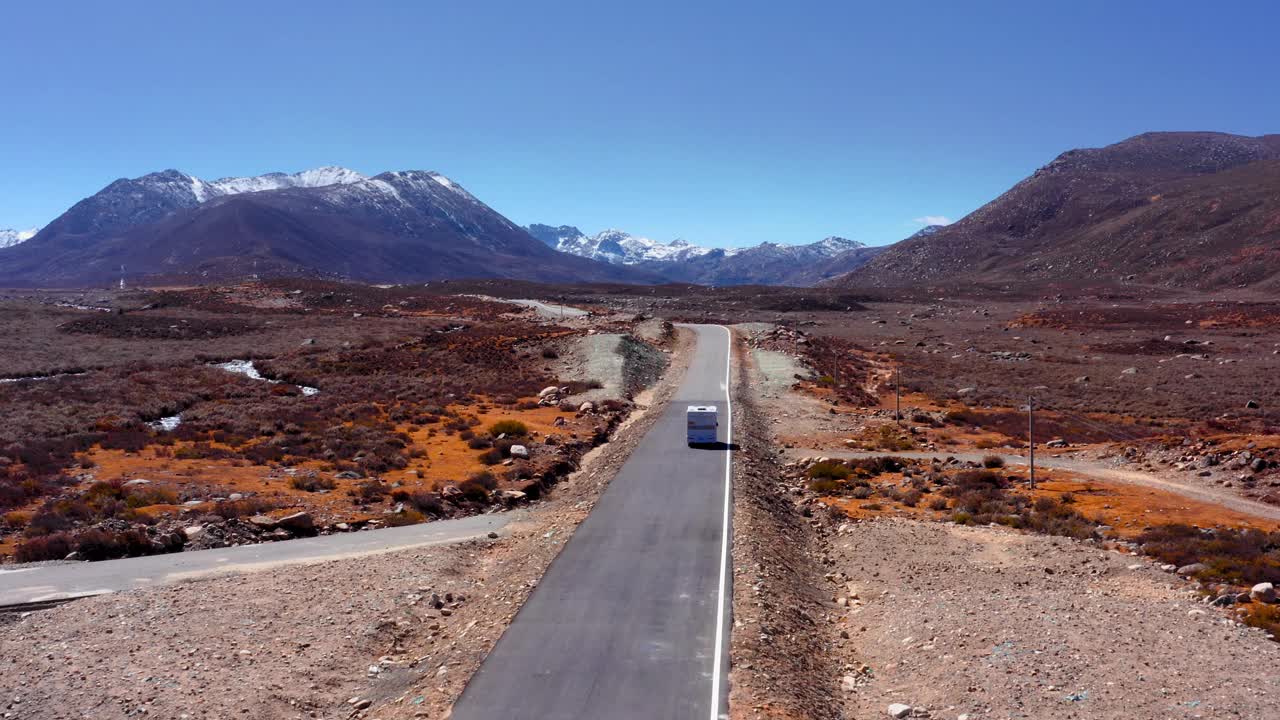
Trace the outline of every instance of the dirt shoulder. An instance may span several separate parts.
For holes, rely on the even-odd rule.
[[[779,480],[782,474],[774,448],[774,438],[753,390],[765,387],[759,367],[745,347],[739,343],[734,387],[735,441],[741,448],[734,454],[733,617],[730,709],[732,718],[840,718],[836,693],[839,664],[831,649],[833,643],[822,583],[822,546],[809,520],[799,513]]]
[[[848,717],[875,717],[897,702],[928,711],[931,717],[1121,718],[1220,717],[1259,718],[1273,714],[1280,681],[1274,670],[1277,648],[1262,632],[1235,624],[1203,604],[1187,582],[1157,570],[1151,563],[1068,540],[984,527],[972,528],[899,519],[883,519],[832,527],[827,537],[837,576],[827,585],[832,596],[847,597],[851,607],[838,609],[837,624],[851,635],[838,650],[848,663],[859,665],[845,699]]]
[[[612,441],[588,453],[579,470],[560,483],[501,539],[284,568],[270,572],[215,577],[159,588],[91,598],[9,620],[0,639],[0,712],[23,718],[123,718],[144,715],[169,718],[394,718],[443,717],[547,567],[650,425],[681,380],[687,363],[690,337],[678,334],[670,368],[657,385],[636,397],[637,409],[617,430]]]

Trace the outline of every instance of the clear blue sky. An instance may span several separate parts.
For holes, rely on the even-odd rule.
[[[922,216],[962,217],[1066,149],[1107,144],[1147,130],[1217,130],[1254,135],[1280,131],[1280,12],[1273,3],[1137,2],[822,2],[331,2],[46,2],[5,2],[0,9],[0,90],[0,227],[41,225],[114,179],[172,167],[206,178],[339,164],[370,174],[389,169],[435,169],[451,177],[516,222],[574,223],[588,232],[614,226],[663,240],[679,236],[701,244],[742,245],[763,241],[806,242],[837,234],[881,245],[908,235]]]

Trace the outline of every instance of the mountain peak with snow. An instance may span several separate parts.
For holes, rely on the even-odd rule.
[[[617,265],[635,265],[673,280],[716,283],[725,277],[744,282],[782,282],[809,277],[805,273],[848,253],[868,249],[864,243],[837,236],[830,236],[816,242],[804,244],[765,242],[749,247],[713,248],[695,245],[680,237],[664,243],[612,228],[588,236],[575,226],[531,224],[525,229],[531,235],[559,251]]]
[[[39,230],[35,228],[25,230],[5,229],[0,229],[0,249],[10,247],[26,241],[35,235]]]
[[[649,261],[669,262],[689,259],[711,253],[712,249],[693,245],[682,239],[678,239],[665,243],[634,235],[620,229],[610,228],[589,236],[582,233],[578,228],[566,225],[554,226],[534,224],[527,227],[526,231],[546,244],[562,252],[619,265],[633,265]]]
[[[213,197],[290,188],[311,188],[354,183],[367,179],[364,175],[350,169],[334,166],[325,166],[290,174],[273,172],[258,176],[242,177],[228,177],[209,182],[192,177],[193,187],[202,187],[206,199]],[[203,194],[198,189],[197,196]]]

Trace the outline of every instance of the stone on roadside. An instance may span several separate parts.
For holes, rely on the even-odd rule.
[[[274,529],[278,526],[278,522],[276,519],[263,515],[255,515],[247,519],[247,523],[264,530],[270,530]]]
[[[1251,600],[1262,603],[1273,603],[1277,601],[1277,594],[1273,583],[1265,582],[1254,585],[1251,589],[1249,595]]]
[[[308,512],[302,511],[279,518],[277,522],[278,527],[294,534],[308,534],[314,532],[315,528],[314,521],[311,515]]]

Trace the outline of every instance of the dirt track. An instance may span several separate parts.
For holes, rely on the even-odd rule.
[[[1189,498],[1219,505],[1243,513],[1280,521],[1280,508],[1243,498],[1236,494],[1207,487],[1184,484],[1149,473],[1114,468],[1101,462],[1083,458],[1037,454],[1036,467],[1054,468],[1072,471],[1083,475],[1170,491]],[[832,450],[820,452],[823,456],[852,459],[883,456],[887,454],[903,457],[924,459],[953,457],[960,461],[979,462],[993,454],[999,456],[1009,465],[1028,465],[1028,459],[1024,456],[989,452],[921,452],[917,451],[881,452]],[[787,452],[791,458],[810,457],[816,453],[792,449]]]

